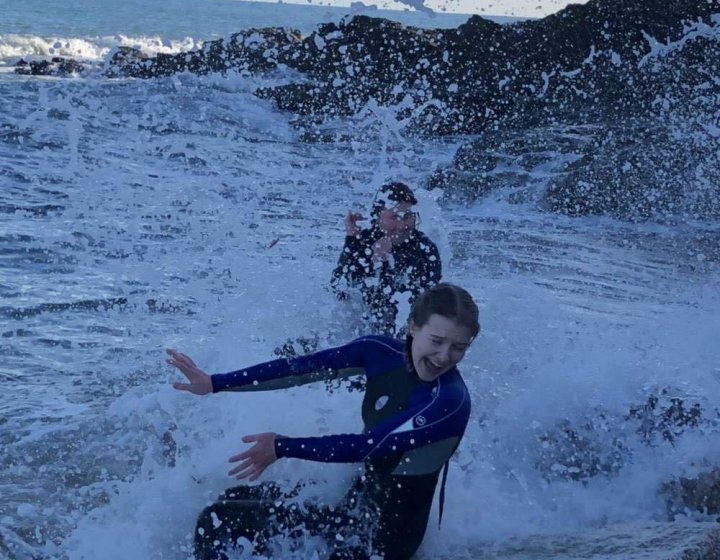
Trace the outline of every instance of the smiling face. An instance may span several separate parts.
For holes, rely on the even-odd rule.
[[[424,325],[419,327],[411,320],[409,326],[409,333],[412,337],[411,352],[413,365],[420,379],[427,382],[432,381],[451,369],[463,359],[468,348],[473,339],[471,330],[467,327],[460,324],[454,320],[438,314],[432,314]]]

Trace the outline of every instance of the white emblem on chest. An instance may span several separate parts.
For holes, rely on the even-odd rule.
[[[385,407],[389,399],[389,395],[383,395],[377,399],[374,405],[375,410],[378,411]]]

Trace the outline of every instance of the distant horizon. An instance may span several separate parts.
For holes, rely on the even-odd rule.
[[[585,4],[590,0],[536,0],[532,2],[525,0],[367,0],[363,1],[355,0],[234,0],[238,2],[259,2],[279,4],[298,4],[302,5],[329,8],[345,8],[368,9],[376,8],[381,10],[423,12],[429,15],[433,12],[438,14],[477,15],[488,17],[541,18],[559,11],[571,4]]]

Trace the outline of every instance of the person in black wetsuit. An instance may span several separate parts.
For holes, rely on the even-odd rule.
[[[440,282],[443,273],[438,248],[424,233],[417,229],[419,215],[413,209],[418,201],[409,186],[399,182],[392,182],[380,187],[372,206],[370,228],[362,229],[357,225],[362,218],[361,214],[350,212],[345,219],[346,235],[344,247],[331,277],[331,287],[340,299],[347,299],[352,290],[359,289],[365,306],[364,321],[372,333],[392,336],[396,335],[396,322],[399,301],[403,298],[410,303],[426,289]]]
[[[293,503],[294,493],[285,494],[273,483],[231,488],[214,504],[206,508],[199,517],[195,536],[196,556],[199,560],[224,558],[224,552],[246,539],[255,544],[255,552],[266,553],[272,536],[291,537],[306,534],[323,537],[331,559],[364,559],[376,553],[387,560],[407,560],[416,552],[424,536],[438,479],[464,435],[471,409],[470,395],[456,367],[479,331],[478,309],[468,291],[450,284],[440,284],[419,295],[411,308],[406,341],[379,335],[366,336],[339,347],[289,359],[282,358],[224,374],[207,375],[187,355],[168,349],[168,363],[181,371],[189,382],[173,384],[176,389],[202,395],[222,391],[248,391],[276,389],[334,377],[363,374],[367,382],[362,406],[363,432],[358,434],[340,434],[315,437],[285,437],[272,432],[244,436],[243,441],[255,445],[229,459],[237,465],[228,473],[238,479],[256,480],[270,464],[284,456],[320,462],[364,463],[363,470],[339,504],[328,505],[317,502]],[[444,502],[444,479],[440,495],[440,516]]]

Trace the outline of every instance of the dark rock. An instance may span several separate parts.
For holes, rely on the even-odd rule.
[[[651,51],[651,37],[661,41],[678,40],[686,30],[684,24],[689,21],[708,20],[713,11],[712,5],[704,0],[647,1],[593,0],[584,5],[572,5],[558,13],[540,20],[502,26],[475,16],[456,30],[418,30],[381,19],[359,16],[340,23],[324,26],[304,41],[282,54],[283,62],[330,89],[319,89],[324,94],[313,107],[335,113],[338,105],[358,109],[370,98],[381,104],[397,104],[409,95],[415,109],[412,130],[434,134],[477,132],[497,122],[534,126],[572,117],[575,121],[628,112],[642,106],[647,96],[632,78],[638,66]]]
[[[619,437],[602,438],[600,434],[607,434],[614,430],[614,426],[610,426],[608,418],[599,411],[595,416],[579,425],[574,425],[566,420],[551,430],[539,434],[537,438],[541,445],[535,457],[535,466],[547,480],[562,480],[585,481],[595,476],[616,474],[630,458],[630,451]]]
[[[691,478],[681,477],[663,484],[660,489],[660,494],[665,497],[668,516],[672,521],[679,515],[695,512],[705,515],[720,515],[720,466]]]
[[[714,10],[706,0],[639,0],[635,1],[613,0],[595,0],[583,5],[571,5],[558,13],[539,20],[523,22],[510,27],[513,37],[504,53],[507,63],[501,88],[512,100],[502,120],[540,122],[555,119],[573,122],[595,120],[610,116],[631,114],[642,107],[648,96],[645,82],[638,75],[638,66],[651,51],[651,38],[661,42],[678,40],[686,31],[686,22],[699,20],[708,21]]]
[[[520,185],[522,175],[510,176],[507,183],[497,180],[497,172],[478,162],[500,154],[508,156],[525,169],[533,162],[551,178],[539,204],[541,208],[570,215],[607,215],[626,220],[661,220],[688,219],[717,220],[720,216],[720,82],[713,79],[720,67],[720,40],[697,36],[677,44],[667,56],[644,59],[630,79],[613,82],[618,100],[614,105],[609,101],[611,90],[604,93],[609,99],[591,98],[599,108],[594,115],[579,110],[577,104],[556,102],[557,109],[546,113],[566,124],[532,127],[529,123],[543,120],[538,117],[512,127],[510,122],[487,129],[474,141],[459,149],[452,165],[431,178],[430,185],[444,187],[451,197],[460,190],[465,200],[473,200],[494,188]],[[567,150],[546,132],[555,128],[569,132],[581,114],[591,126],[584,127],[584,141],[567,134]],[[562,165],[542,162],[542,142],[546,142],[546,153],[556,152]],[[562,87],[554,90],[555,97],[562,94]]]
[[[633,109],[634,117],[626,117],[620,122],[606,126],[586,151],[582,159],[570,173],[555,183],[548,193],[547,203],[550,209],[572,215],[593,214],[607,214],[626,219],[664,219],[675,216],[697,219],[717,219],[720,215],[720,82],[709,78],[720,70],[720,42],[706,37],[695,37],[663,58],[647,59],[635,75],[635,83],[643,83],[636,100],[640,108]]]
[[[45,313],[83,312],[116,310],[124,310],[129,300],[123,297],[118,298],[107,298],[87,300],[81,300],[74,302],[46,303],[42,303],[35,306],[25,308],[5,307],[0,307],[0,316],[15,319],[24,319]]]
[[[79,74],[85,71],[85,67],[81,64],[74,60],[61,57],[54,57],[50,60],[30,61],[30,62],[20,59],[16,64],[14,71],[15,73],[25,75],[66,77]]]
[[[112,77],[156,78],[183,72],[189,72],[201,75],[217,72],[226,72],[232,70],[251,73],[271,70],[277,68],[279,55],[290,46],[300,42],[302,37],[298,31],[281,28],[264,28],[247,30],[231,35],[228,40],[221,39],[205,43],[202,48],[194,51],[172,54],[159,54],[155,57],[149,57],[136,48],[120,47],[113,52],[105,66],[105,74]]]
[[[700,404],[696,402],[688,402],[690,399],[673,396],[669,389],[663,389],[656,395],[651,395],[643,405],[631,408],[625,420],[638,422],[637,432],[645,443],[651,445],[657,443],[658,437],[672,444],[687,428],[695,428],[705,421],[703,417],[703,410]]]
[[[270,88],[261,88],[256,91],[256,95],[261,98],[273,99],[280,110],[289,111],[299,115],[312,115],[321,111],[331,116],[348,115],[355,113],[347,104],[347,99],[342,105],[338,96],[333,96],[333,89],[324,86],[306,83],[307,84],[291,84]]]
[[[673,396],[676,392],[667,388],[649,396],[642,405],[631,407],[626,415],[612,415],[606,411],[597,409],[580,419],[564,419],[551,428],[538,431],[535,437],[539,446],[532,451],[535,467],[546,480],[562,480],[585,481],[597,476],[610,476],[619,472],[632,458],[632,450],[638,443],[649,446],[674,445],[687,430],[706,428],[717,420],[717,410],[713,419],[704,409],[701,404],[688,397]]]
[[[697,219],[720,218],[720,174],[716,165],[707,165],[708,160],[717,160],[717,153],[708,152],[709,146],[703,148],[693,145],[674,125],[655,120],[627,120],[620,124],[609,125],[588,144],[583,157],[571,165],[567,173],[557,178],[548,190],[545,202],[549,210],[572,215],[607,214],[628,220],[665,219],[675,216],[689,216]],[[704,175],[699,175],[698,170],[704,170]]]
[[[338,24],[325,24],[300,44],[283,52],[279,58],[285,65],[303,73],[317,85],[313,90],[313,104],[307,104],[304,88],[281,87],[263,90],[262,95],[276,99],[280,108],[299,107],[304,115],[309,109],[313,113],[332,116],[356,113],[364,107],[371,98],[381,104],[399,103],[408,92],[417,94],[417,84],[424,82],[431,84],[427,74],[442,58],[442,31],[407,28],[393,21],[365,16],[357,16]],[[433,97],[429,89],[418,96],[413,106]],[[293,101],[287,98],[294,92],[299,93],[300,99]]]
[[[563,174],[575,160],[582,157],[586,145],[596,132],[597,127],[549,126],[532,129],[487,129],[475,140],[460,147],[454,156],[452,165],[431,175],[426,184],[427,188],[442,188],[446,198],[469,203],[500,188],[524,188],[536,181],[533,175]],[[512,201],[527,202],[527,196],[520,199],[513,197]]]
[[[195,313],[185,305],[181,303],[175,303],[168,301],[159,301],[153,298],[146,300],[146,305],[149,312],[153,313],[172,314],[181,313],[190,315]]]

